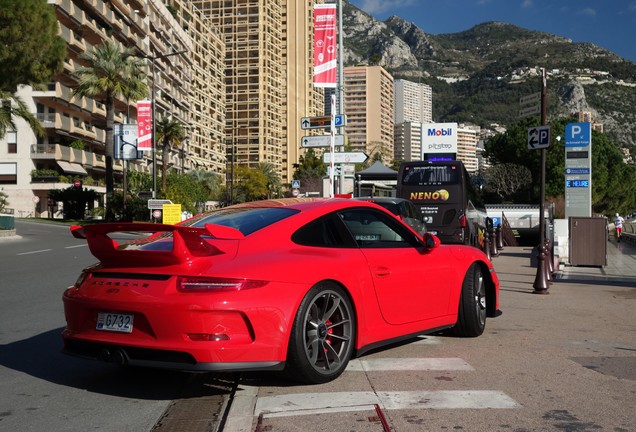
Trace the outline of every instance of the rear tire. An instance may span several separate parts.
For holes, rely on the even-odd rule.
[[[287,359],[286,373],[292,379],[306,383],[317,384],[332,381],[343,373],[353,353],[356,326],[351,302],[343,289],[334,283],[320,283],[312,288],[306,295],[301,303],[295,318],[291,333]]]
[[[463,283],[459,301],[458,318],[457,322],[453,330],[454,335],[462,337],[475,337],[481,335],[485,328],[487,310],[486,293],[486,285],[481,266],[474,262],[469,268],[465,276]]]

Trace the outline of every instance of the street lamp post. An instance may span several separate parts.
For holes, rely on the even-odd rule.
[[[187,52],[187,50],[183,50],[181,51],[173,52],[166,54],[154,56],[142,56],[142,57],[150,60],[152,69],[152,89],[151,100],[152,110],[151,112],[152,122],[152,181],[153,181],[152,198],[156,198],[157,186],[157,161],[156,154],[157,156],[156,141],[156,95],[155,97],[156,90],[155,81],[156,83],[155,61],[159,59],[165,58]]]

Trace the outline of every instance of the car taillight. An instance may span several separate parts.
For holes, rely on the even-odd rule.
[[[460,215],[459,217],[459,221],[460,227],[465,228],[467,227],[467,219],[465,215]]]
[[[75,289],[76,288],[80,288],[80,287],[90,275],[90,273],[85,271],[83,271],[78,277],[74,284]]]
[[[238,291],[246,289],[259,288],[267,284],[269,281],[227,278],[207,277],[199,277],[179,276],[177,282],[177,289],[182,292],[198,292],[221,291]]]

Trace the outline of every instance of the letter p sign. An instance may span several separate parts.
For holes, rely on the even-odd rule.
[[[578,124],[573,124],[571,128],[571,138],[573,139],[577,137],[577,136],[581,134],[582,130],[581,126]]]

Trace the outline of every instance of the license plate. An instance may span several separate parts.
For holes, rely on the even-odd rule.
[[[111,313],[99,312],[98,314],[96,328],[97,330],[117,332],[128,333],[132,333],[133,329],[133,321],[134,315],[132,314]]]

